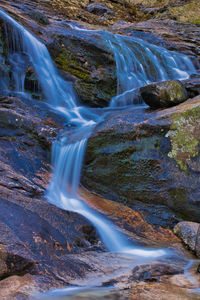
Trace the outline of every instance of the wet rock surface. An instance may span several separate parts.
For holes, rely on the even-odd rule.
[[[66,275],[71,276],[80,276],[89,266],[64,257],[66,254],[87,249],[98,243],[99,239],[92,225],[82,217],[76,214],[63,211],[47,203],[44,195],[50,176],[50,152],[51,145],[59,130],[65,123],[61,116],[57,115],[44,104],[33,100],[20,99],[15,97],[2,97],[0,101],[0,118],[1,122],[0,137],[0,147],[1,151],[0,164],[0,207],[0,262],[1,268],[0,277],[1,293],[2,297],[17,291],[21,286],[29,285],[29,295],[32,289],[48,288],[49,284],[53,287],[63,282],[67,283]],[[36,281],[40,276],[40,286]],[[21,299],[18,295],[12,299]]]
[[[177,105],[187,100],[188,97],[187,92],[184,86],[180,81],[172,80],[170,81],[165,81],[163,82],[150,84],[140,88],[140,93],[144,102],[153,108],[158,108],[169,107]]]
[[[145,32],[153,34],[164,41],[165,45],[168,49],[178,51],[186,54],[193,57],[194,61],[197,65],[198,69],[198,64],[200,57],[200,38],[199,40],[200,27],[193,24],[187,24],[175,21],[176,20],[159,20],[154,19],[135,23],[125,23],[123,24],[117,23],[112,26],[113,30],[125,31],[138,30],[141,32]]]
[[[117,112],[98,127],[96,132],[90,140],[82,182],[92,190],[111,199],[127,203],[131,208],[84,192],[82,196],[89,205],[108,217],[139,245],[158,247],[169,247],[179,254],[172,257],[155,261],[141,262],[137,258],[119,254],[103,252],[104,248],[94,227],[84,218],[74,213],[63,211],[47,203],[44,194],[50,175],[50,147],[61,127],[67,126],[66,121],[54,113],[43,102],[3,96],[0,100],[0,203],[0,296],[4,299],[27,299],[33,294],[47,290],[74,285],[83,286],[94,284],[101,286],[115,287],[116,291],[89,291],[69,296],[68,299],[99,299],[196,299],[200,296],[191,292],[196,286],[188,277],[185,271],[189,259],[193,257],[182,246],[180,242],[170,229],[184,216],[199,220],[199,122],[199,111],[191,110],[199,105],[198,99],[187,106],[179,106],[176,116],[174,108],[167,112],[152,112],[148,110],[138,110],[137,117],[135,112]],[[156,2],[154,7],[135,6],[128,1],[100,1],[101,11],[88,11],[89,1],[27,1],[16,0],[15,2],[2,0],[0,6],[2,7],[45,42],[56,64],[65,78],[73,83],[81,103],[92,106],[106,106],[116,93],[116,76],[113,56],[96,35],[89,37],[78,33],[69,26],[69,21],[76,20],[73,24],[98,29],[97,25],[112,25],[109,30],[130,36],[132,30],[138,30],[138,35],[147,32],[158,35],[158,40],[154,35],[146,37],[151,42],[190,55],[197,67],[199,52],[199,27],[194,25],[185,25],[174,20],[159,20],[169,13],[170,7],[159,7]],[[26,77],[26,90],[33,94],[37,89],[36,98],[42,100],[34,71],[29,68]],[[199,81],[197,77],[184,83],[190,97],[199,94]],[[9,79],[9,71],[2,62],[0,72],[6,73],[5,78]],[[198,265],[194,264],[193,278],[198,281],[197,271]],[[173,212],[167,209],[165,205],[174,209],[181,214],[178,218]],[[161,14],[159,19],[146,20],[157,14]],[[188,137],[190,137],[191,146],[188,150]],[[165,204],[158,207],[152,203]],[[188,130],[182,130],[189,124]],[[196,244],[199,245],[199,233]],[[186,139],[183,143],[182,133]],[[132,23],[139,20],[144,22]],[[139,203],[144,200],[144,205]],[[90,27],[88,23],[95,25]]]
[[[175,245],[180,242],[174,235],[170,229],[170,219],[165,221],[165,229],[162,223],[164,217],[160,214],[160,224],[156,224],[152,218],[152,210],[148,211],[145,215],[142,210],[142,206],[143,205],[139,204],[132,209],[120,203],[105,199],[98,196],[94,194],[83,188],[80,191],[80,196],[89,206],[103,214],[109,217],[116,226],[120,227],[129,237],[129,239],[132,239],[133,243],[137,242],[138,245],[143,246],[151,247],[151,245],[155,247],[163,247],[165,244],[167,248],[170,243],[171,246]],[[174,221],[175,225],[178,222],[174,216]],[[160,213],[162,209],[160,206]]]
[[[1,131],[1,143],[5,154],[1,158],[1,190],[0,199],[1,207],[0,218],[1,222],[0,231],[0,259],[1,271],[0,278],[1,296],[7,299],[28,299],[30,295],[54,288],[76,285],[82,286],[89,285],[95,279],[100,286],[108,286],[112,284],[117,287],[119,297],[124,297],[124,289],[131,283],[140,281],[154,281],[156,276],[161,277],[166,273],[165,265],[168,264],[168,277],[183,274],[184,267],[187,262],[184,258],[186,254],[180,243],[169,229],[154,228],[143,219],[140,214],[122,206],[117,206],[102,199],[96,199],[97,207],[101,203],[99,211],[109,216],[127,234],[140,245],[152,245],[153,240],[154,247],[167,246],[171,242],[171,248],[176,250],[182,257],[176,268],[177,258],[171,259],[171,265],[167,262],[156,262],[156,268],[153,261],[146,265],[137,267],[138,263],[138,258],[102,252],[103,247],[95,230],[88,221],[79,215],[61,210],[47,203],[44,198],[44,192],[49,179],[50,168],[49,163],[48,150],[55,137],[55,133],[64,125],[64,120],[48,109],[45,104],[29,100],[28,105],[25,99],[21,100],[15,97],[3,97],[0,102],[2,115],[6,117],[1,121],[1,127],[6,131]],[[85,200],[94,205],[94,197],[90,202],[88,193]],[[22,147],[24,137],[29,138],[25,144],[26,150]],[[16,161],[13,152],[18,155]],[[38,160],[38,164],[34,164],[33,160]],[[91,295],[86,293],[86,298]],[[42,138],[39,136],[43,131]],[[45,131],[40,129],[45,127]]]
[[[48,19],[44,14],[39,11],[32,9],[30,13],[29,14],[30,18],[32,19],[41,25],[48,25],[50,23]]]
[[[60,46],[57,53],[50,50],[59,68],[65,72],[73,75],[74,86],[81,103],[82,104],[94,107],[103,107],[108,105],[112,96],[116,95],[116,83],[115,64],[112,56],[104,42],[102,42],[98,35],[91,35],[83,34],[76,30],[71,30],[63,32],[58,29],[57,40]]]
[[[163,110],[153,112],[147,109],[141,109],[117,112],[109,116],[105,121],[98,125],[92,137],[89,139],[82,182],[85,186],[106,198],[121,201],[127,204],[133,205],[135,200],[150,203],[167,205],[181,215],[197,221],[199,220],[199,175],[199,140],[200,135],[199,120],[199,96],[175,107]]]
[[[14,3],[9,1],[3,0],[1,6],[17,18],[28,28],[44,41],[48,48],[54,60],[67,79],[72,81],[78,96],[82,104],[94,107],[101,107],[108,106],[112,97],[116,95],[117,85],[117,81],[115,72],[116,68],[113,57],[106,44],[99,40],[98,34],[89,35],[78,32],[70,28],[68,22],[72,21],[72,16],[78,16],[73,18],[78,21],[72,23],[81,27],[95,29],[102,29],[96,25],[97,16],[91,13],[84,18],[81,17],[83,11],[87,11],[85,6],[94,4],[87,1],[81,4],[76,2],[72,3],[60,1],[56,5],[56,1],[49,2],[23,1],[23,3],[19,0]],[[200,31],[199,26],[192,24],[183,24],[173,20],[150,20],[134,23],[134,17],[130,18],[128,22],[125,22],[126,18],[124,15],[120,20],[118,13],[113,9],[119,20],[108,29],[111,31],[125,35],[131,35],[134,29],[140,38],[145,39],[152,43],[162,45],[170,50],[178,51],[188,55],[191,57],[197,68],[199,68],[199,47],[200,43],[199,38]],[[109,8],[116,3],[120,11],[126,10],[126,16],[128,8],[131,3],[122,3],[117,1],[113,3],[101,1],[98,5],[108,5]],[[35,18],[30,15],[33,11],[33,14],[41,14],[48,19],[49,24],[43,25]],[[196,81],[195,86],[195,95],[190,94],[191,97],[197,95],[196,90],[198,84]],[[149,37],[141,35],[143,32],[150,33]],[[73,12],[69,12],[74,5]],[[80,15],[76,15],[78,8]],[[139,18],[144,19],[140,14]],[[112,15],[109,16],[114,20]],[[190,88],[191,92],[194,89]],[[95,20],[91,17],[94,16]],[[194,79],[192,84],[194,85]]]
[[[69,299],[95,299],[121,299],[152,299],[158,297],[165,300],[170,299],[194,299],[192,300],[199,299],[198,294],[192,294],[191,289],[195,286],[185,277],[183,268],[184,262],[178,256],[170,257],[170,259],[161,259],[158,261],[153,260],[150,262],[139,262],[133,258],[123,255],[117,254],[110,254],[109,261],[106,262],[106,258],[108,258],[108,254],[104,253],[98,256],[95,254],[91,255],[91,264],[98,266],[98,279],[94,273],[86,275],[85,280],[73,281],[70,283],[81,285],[74,291],[61,290],[54,294],[48,293],[44,299],[63,299],[62,297]],[[104,289],[90,288],[92,289],[84,288],[84,286],[90,283],[92,279],[97,285],[101,284]],[[112,263],[113,274],[108,275],[107,271]],[[87,257],[86,255],[81,257],[81,261],[85,261]],[[101,266],[98,265],[101,259]]]
[[[45,15],[43,9],[40,11],[36,10],[38,4],[32,3],[33,7],[30,7],[29,2],[24,3],[23,7],[14,5],[13,3],[8,3],[5,1],[2,7],[12,14],[17,15],[21,22],[41,39],[47,46],[51,55],[62,74],[65,78],[73,83],[81,104],[96,107],[103,107],[108,105],[112,97],[116,95],[117,81],[115,71],[116,66],[112,55],[104,41],[102,41],[99,35],[95,33],[90,35],[84,34],[70,27],[68,22],[71,21],[62,18],[58,20],[53,16],[52,11],[45,10]],[[27,71],[26,84],[26,89],[30,89],[33,94],[33,88],[38,89],[37,83],[34,76],[34,72],[30,72],[31,64],[30,67]],[[44,14],[49,22],[49,23],[44,26],[29,14],[33,11],[34,14]],[[82,26],[82,24],[71,22],[74,25]],[[41,94],[35,93],[37,97],[41,98]]]
[[[149,204],[135,201],[134,200],[135,204],[131,206],[132,209],[140,213],[146,221],[156,227],[159,227],[173,229],[176,224],[181,221],[181,218],[177,217],[175,212],[164,205],[159,205]]]

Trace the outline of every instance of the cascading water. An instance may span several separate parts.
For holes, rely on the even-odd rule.
[[[141,100],[138,91],[140,87],[151,83],[175,79],[180,80],[186,79],[192,74],[197,73],[195,68],[190,58],[183,54],[178,53],[174,51],[170,51],[162,47],[148,43],[140,38],[134,36],[125,36],[118,34],[113,34],[107,31],[90,30],[78,27],[73,24],[69,24],[72,29],[87,33],[87,34],[96,35],[107,45],[112,53],[113,53],[116,64],[117,82],[117,96],[114,97],[110,103],[110,107],[123,106],[128,106],[126,105],[141,103]]]
[[[133,254],[146,257],[157,257],[165,254],[165,250],[146,250],[140,249],[130,243],[126,237],[112,223],[90,208],[79,198],[78,191],[80,179],[80,175],[83,158],[88,138],[94,126],[95,125],[90,125],[86,126],[81,126],[79,133],[82,139],[72,144],[67,144],[66,137],[62,137],[53,145],[53,165],[55,169],[51,183],[48,190],[48,198],[50,202],[64,209],[79,213],[92,222],[97,229],[103,241],[109,250],[113,252],[117,252]]]
[[[7,45],[9,52],[9,60],[12,68],[15,74],[14,80],[15,84],[14,89],[20,92],[24,92],[24,78],[27,64],[23,57],[26,57],[32,66],[33,66],[43,93],[48,103],[56,110],[65,115],[69,122],[76,126],[73,135],[74,141],[70,143],[63,132],[53,146],[53,160],[54,172],[47,193],[48,201],[63,209],[76,212],[86,217],[94,224],[106,246],[111,251],[126,253],[149,257],[157,257],[166,254],[166,250],[146,250],[138,248],[129,242],[126,236],[108,220],[87,206],[78,196],[78,192],[82,162],[86,147],[87,141],[95,125],[101,118],[97,114],[93,114],[90,109],[84,109],[76,105],[76,98],[71,84],[63,80],[58,74],[45,45],[41,42],[21,25],[8,15],[2,10],[0,10],[0,17],[4,20],[5,30],[7,33]],[[132,101],[131,93],[140,86],[155,80],[163,80],[171,78],[184,78],[188,77],[190,73],[194,73],[195,69],[191,61],[186,56],[165,50],[163,48],[151,45],[136,39],[131,39],[106,32],[99,31],[97,32],[110,48],[113,51],[117,66],[118,88],[118,96],[111,102],[111,106],[118,105],[125,105]],[[149,66],[155,71],[154,76],[149,69]],[[182,63],[181,69],[177,66]]]
[[[72,85],[68,82],[65,81],[59,76],[47,49],[43,43],[41,42],[32,34],[1,9],[0,10],[0,16],[4,21],[5,32],[8,52],[8,60],[11,66],[11,70],[13,70],[14,77],[14,89],[18,92],[24,92],[24,80],[28,62],[33,66],[39,82],[41,86],[44,96],[48,103],[59,110],[59,109],[66,108],[65,113],[69,120],[73,117],[79,122],[81,118],[80,114],[76,112],[76,98],[73,91]],[[72,110],[69,113],[68,110]]]
[[[109,34],[108,44],[109,42],[110,47],[114,54],[117,68],[118,88],[118,95],[112,99],[111,106],[123,106],[137,102],[138,98],[138,89],[143,86],[151,83],[175,79],[183,80],[188,78],[191,73],[195,73],[196,71],[193,64],[189,58],[185,55],[170,51],[166,49],[148,43],[140,39],[132,37],[125,37],[113,34],[111,39]]]

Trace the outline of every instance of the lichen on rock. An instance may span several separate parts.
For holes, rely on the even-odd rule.
[[[82,182],[84,186],[98,194],[110,199],[128,204],[133,206],[135,200],[140,201],[144,203],[166,205],[175,211],[182,218],[198,221],[200,216],[199,203],[199,189],[200,179],[198,175],[200,171],[200,156],[198,155],[198,145],[200,129],[199,119],[200,101],[199,96],[177,106],[165,109],[154,111],[147,109],[137,109],[137,114],[130,110],[116,113],[112,115],[98,126],[89,139],[82,178]]]
[[[200,115],[200,106],[198,106],[182,113],[178,113],[174,114],[171,118],[172,123],[169,131],[165,136],[170,138],[172,149],[168,154],[168,156],[176,160],[181,170],[187,171],[188,167],[188,162],[193,158],[197,156],[199,152],[200,128],[200,121],[199,123]]]

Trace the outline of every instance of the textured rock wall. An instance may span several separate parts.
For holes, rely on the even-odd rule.
[[[199,109],[200,101],[198,97],[196,99],[172,108],[161,111],[151,112],[147,110],[126,111],[109,116],[110,120],[107,120],[97,127],[92,137],[89,139],[82,182],[90,189],[108,198],[128,203],[129,205],[134,204],[134,200],[137,200],[149,203],[162,204],[172,208],[178,213],[190,219],[199,220],[200,214],[199,198],[200,192],[200,161],[199,150],[200,130],[199,123],[200,113]]]

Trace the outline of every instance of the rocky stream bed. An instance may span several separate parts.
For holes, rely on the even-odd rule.
[[[188,9],[188,17],[184,12],[191,3],[190,10],[195,5],[196,1],[153,1],[151,6],[139,1],[67,1],[49,0],[37,1],[14,1],[0,0],[0,7],[29,30],[46,45],[55,64],[59,70],[59,74],[73,86],[80,105],[88,105],[95,112],[108,106],[111,100],[117,94],[117,77],[115,57],[109,47],[94,31],[102,30],[128,37],[134,33],[138,38],[171,51],[175,51],[189,56],[198,71],[180,83],[184,90],[186,101],[171,107],[130,106],[124,109],[107,110],[104,119],[95,126],[89,138],[84,159],[79,196],[84,202],[117,225],[135,246],[147,249],[167,249],[168,256],[148,259],[121,253],[111,253],[107,249],[94,225],[82,215],[59,208],[46,201],[46,190],[52,175],[51,148],[61,130],[65,131],[67,136],[71,136],[74,129],[72,124],[47,104],[33,66],[29,63],[25,77],[25,92],[29,94],[29,98],[14,92],[14,71],[9,61],[5,28],[3,20],[0,15],[0,210],[0,300],[25,299],[72,299],[145,299],[177,300],[200,299],[200,142],[200,76],[198,72],[200,58],[200,30],[198,17]],[[58,288],[64,295],[55,296],[47,292]],[[74,294],[62,289],[72,286],[79,288]],[[90,29],[90,33],[76,30],[74,26]],[[152,97],[152,86],[148,91]],[[9,91],[5,91],[9,81]],[[24,61],[28,58],[24,55]]]

